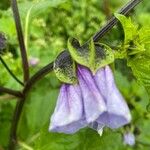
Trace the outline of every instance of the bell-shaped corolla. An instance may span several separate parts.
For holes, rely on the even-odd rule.
[[[94,74],[94,79],[99,91],[103,97],[104,100],[107,108],[107,111],[102,114],[97,120],[96,122],[100,124],[104,125],[112,129],[118,128],[129,123],[131,120],[131,115],[128,107],[126,102],[116,86],[114,79],[113,74],[109,66],[106,66],[106,67],[99,69],[95,75]]]
[[[60,91],[55,109],[53,114],[51,118],[51,122],[50,125],[49,130],[55,132],[66,133],[70,134],[73,133],[86,126],[86,123],[84,113],[83,101],[81,93],[80,86],[76,84],[76,85],[67,84],[63,84],[60,90]]]

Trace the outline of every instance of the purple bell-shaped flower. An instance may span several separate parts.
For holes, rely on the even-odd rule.
[[[123,137],[124,143],[125,145],[134,146],[135,144],[135,135],[131,132],[127,132],[125,133],[124,133]]]
[[[113,129],[118,128],[130,122],[131,118],[130,112],[126,103],[122,96],[118,90],[115,84],[112,72],[109,66],[99,69],[95,75],[92,75],[91,71],[85,67],[78,65],[77,72],[78,79],[79,83],[75,85],[65,84],[62,85],[56,106],[55,110],[51,118],[50,131],[68,133],[73,133],[86,126],[89,126],[97,130],[101,134],[105,126],[109,127]]]
[[[113,74],[109,66],[106,66],[106,67],[99,69],[95,75],[94,76],[95,83],[97,86],[99,90],[99,91],[103,97],[104,100],[107,108],[107,111],[102,114],[97,120],[96,123],[104,125],[112,129],[118,128],[124,125],[129,123],[131,121],[131,117],[129,109],[127,105],[127,104],[116,86],[114,79]]]

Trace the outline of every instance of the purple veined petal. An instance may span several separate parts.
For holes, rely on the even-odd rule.
[[[125,133],[124,133],[123,137],[123,141],[125,145],[127,145],[134,146],[135,144],[135,137],[133,133],[129,132]]]
[[[66,133],[70,134],[75,132],[79,130],[81,128],[85,127],[87,124],[85,120],[84,112],[83,108],[83,104],[81,92],[79,85],[75,85],[63,84],[60,90],[60,94],[59,94],[55,110],[51,118],[51,122],[50,125],[49,130],[55,132]]]
[[[78,66],[78,72],[77,70],[79,84],[82,92],[82,95],[84,104],[84,108],[86,120],[89,123],[94,122],[105,110],[106,112],[106,106],[102,96],[101,95],[93,79],[93,77],[90,71],[86,68],[82,66]]]
[[[128,107],[127,104],[119,91],[116,86],[114,79],[113,74],[109,66],[107,66],[98,70],[94,77],[96,83],[99,89],[99,90],[103,97],[107,106],[107,112],[103,113],[98,119],[97,122],[101,124],[102,123],[109,127],[113,129],[118,128],[124,125],[129,123],[131,120],[131,115]]]

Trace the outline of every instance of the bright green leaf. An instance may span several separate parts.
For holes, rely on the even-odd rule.
[[[131,19],[132,18],[128,18],[120,14],[115,14],[115,17],[121,22],[124,32],[124,42],[125,44],[129,44],[129,42],[133,40],[137,34],[137,26],[134,24],[133,23]]]

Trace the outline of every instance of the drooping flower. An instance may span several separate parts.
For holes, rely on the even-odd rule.
[[[134,146],[135,144],[135,135],[131,132],[126,132],[125,134],[124,132],[123,139],[125,145]]]
[[[51,118],[51,124],[49,130],[55,132],[73,133],[86,126],[85,118],[84,114],[83,101],[81,94],[81,91],[79,85],[63,84],[60,90],[60,95],[59,93],[58,99],[55,110]]]
[[[130,122],[131,118],[129,110],[127,105],[117,88],[114,81],[113,75],[109,66],[99,69],[95,75],[92,74],[90,70],[85,67],[78,65],[77,71],[78,81],[79,83],[75,85],[67,84],[62,85],[58,99],[55,110],[51,118],[50,131],[59,132],[69,133],[73,133],[86,126],[89,126],[97,130],[101,134],[105,126],[109,127],[113,129],[118,128]]]
[[[123,97],[116,86],[114,79],[113,74],[109,66],[107,66],[103,68],[98,70],[94,77],[95,82],[99,90],[99,91],[102,95],[104,100],[107,107],[107,111],[102,114],[97,120],[96,122],[100,124],[104,125],[112,129],[118,128],[124,125],[129,123],[131,121],[131,117],[129,109]]]

